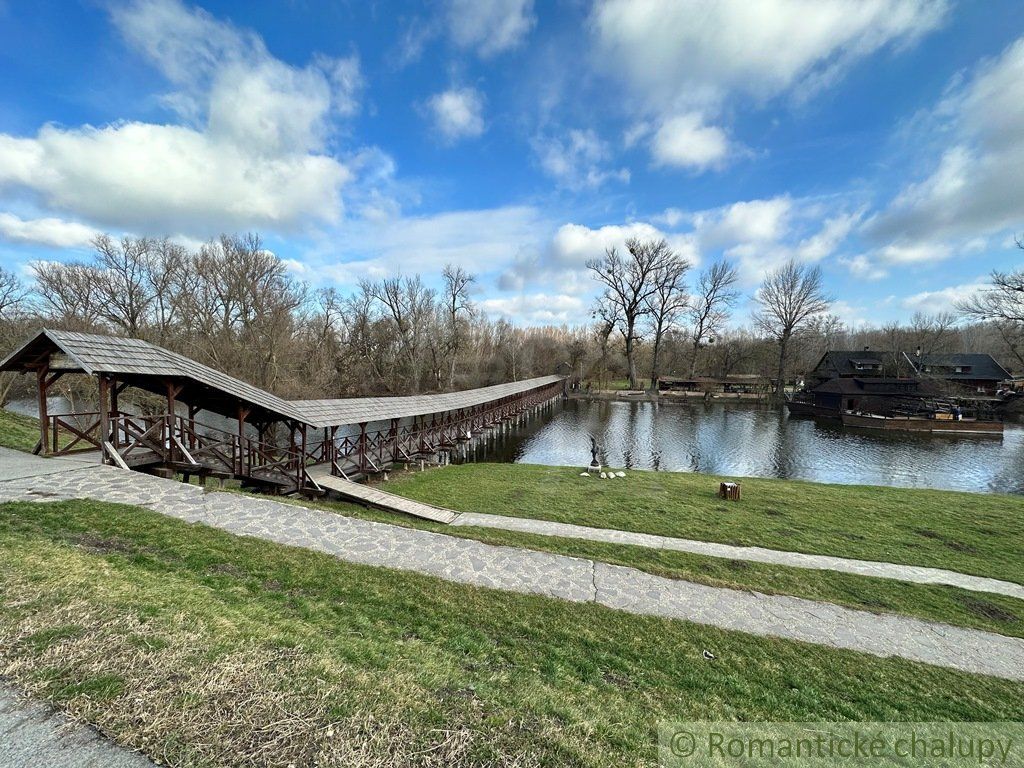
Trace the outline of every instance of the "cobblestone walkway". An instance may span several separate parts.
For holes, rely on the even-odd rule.
[[[680,619],[759,635],[783,638],[859,651],[883,657],[894,656],[940,666],[1024,681],[1024,640],[893,615],[880,615],[797,598],[711,587],[655,576],[633,569],[581,559],[483,543],[425,531],[348,518],[332,513],[233,493],[206,493],[199,487],[100,465],[18,478],[0,483],[0,501],[86,498],[139,505],[190,522],[199,522],[235,533],[331,554],[345,561],[412,571],[477,586],[544,595],[576,602],[591,602],[634,613]],[[44,473],[47,460],[37,459]]]
[[[756,547],[733,546],[724,544],[591,527],[532,519],[473,513],[461,513],[452,524],[458,526],[475,526],[561,537],[687,552],[715,557],[811,569],[834,571],[915,583],[953,586],[972,591],[994,593],[1024,600],[1024,585],[996,579],[974,576],[943,569],[807,554]]]
[[[0,685],[0,766],[7,768],[154,768],[154,764],[141,755],[120,747],[89,726],[79,724],[45,704],[21,697],[13,689]]]

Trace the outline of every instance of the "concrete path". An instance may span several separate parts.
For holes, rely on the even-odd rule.
[[[154,764],[141,755],[118,746],[91,727],[77,723],[45,704],[23,698],[10,688],[0,684],[0,766],[7,768],[154,768]]]
[[[190,522],[201,522],[230,532],[327,553],[346,561],[422,573],[465,584],[554,597],[575,602],[590,602],[634,613],[678,619],[759,635],[795,640],[863,652],[882,657],[894,656],[944,667],[1024,681],[1024,639],[893,615],[880,615],[797,598],[712,587],[650,575],[641,571],[586,560],[510,547],[499,547],[436,533],[349,518],[329,512],[232,493],[205,493],[202,488],[109,467],[87,467],[54,474],[40,474],[0,483],[0,501],[86,498],[139,505]]]
[[[1024,585],[1001,580],[964,574],[949,570],[775,550],[761,547],[746,547],[583,526],[525,518],[473,513],[462,513],[451,523],[456,526],[474,526],[545,535],[686,552],[714,557],[757,562],[802,568],[833,571],[922,584],[953,586],[972,591],[992,593],[1024,600]]]

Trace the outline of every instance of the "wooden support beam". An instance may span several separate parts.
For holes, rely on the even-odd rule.
[[[47,389],[48,357],[37,371],[38,402],[40,437],[40,452],[44,455],[49,454],[49,421],[47,397]]]
[[[108,408],[109,392],[109,380],[107,376],[103,374],[99,374],[98,379],[99,401],[99,440],[101,447],[101,459],[104,464],[108,463],[111,458],[110,454],[109,431],[109,412]]]

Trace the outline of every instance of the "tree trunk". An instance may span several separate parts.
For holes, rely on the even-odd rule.
[[[659,328],[656,331],[652,351],[651,381],[650,386],[651,390],[657,390],[658,386],[659,370],[659,359],[660,349],[663,333],[663,329]]]
[[[786,354],[789,338],[788,334],[784,334],[780,339],[779,346],[780,347],[776,389],[776,400],[781,403],[784,399],[785,371]]]
[[[628,375],[628,382],[630,389],[637,389],[637,377],[636,366],[634,356],[634,326],[631,321],[627,326],[625,337],[625,348],[627,361]]]

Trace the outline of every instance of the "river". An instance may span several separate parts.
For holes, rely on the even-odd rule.
[[[699,472],[721,475],[803,479],[821,482],[949,489],[982,492],[1024,493],[1024,427],[1008,423],[1003,437],[896,434],[847,430],[837,424],[792,418],[782,411],[763,406],[735,403],[656,404],[645,402],[571,400],[545,412],[511,431],[482,440],[462,458],[467,461],[497,461],[585,467],[590,461],[589,434],[593,433],[602,447],[602,461],[609,466],[649,470]]]

